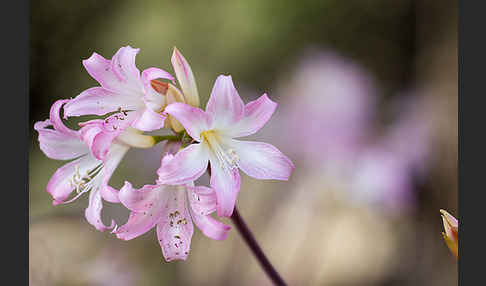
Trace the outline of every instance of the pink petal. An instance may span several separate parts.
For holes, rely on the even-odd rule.
[[[49,119],[35,123],[34,128],[39,134],[38,138],[40,145],[40,149],[44,152],[46,156],[52,159],[61,160],[67,160],[76,158],[89,152],[88,148],[77,136],[73,136],[70,134],[63,133],[57,130],[45,128],[53,125]]]
[[[170,161],[161,165],[157,172],[158,176],[158,183],[161,184],[176,185],[194,181],[202,175],[207,170],[208,158],[207,148],[203,142],[199,144],[192,144],[178,152]]]
[[[142,72],[142,80],[144,87],[145,93],[144,100],[146,107],[154,111],[158,112],[162,110],[166,103],[166,95],[167,91],[164,92],[155,90],[152,84],[154,83],[153,80],[160,78],[174,80],[173,76],[167,72],[161,69],[155,68],[148,68]]]
[[[150,86],[150,81],[156,79],[160,78],[165,79],[172,81],[174,80],[174,78],[171,74],[164,70],[157,68],[153,67],[145,69],[142,73],[142,81],[143,83],[146,88],[149,84]]]
[[[196,225],[203,233],[203,234],[212,239],[217,240],[225,240],[228,234],[231,229],[231,226],[225,224],[220,221],[215,219],[209,215],[201,215],[194,213],[192,210],[191,212],[193,220]]]
[[[124,95],[101,87],[93,87],[84,91],[65,105],[64,117],[73,116],[78,116],[94,114],[95,115],[103,115],[117,110],[121,108],[123,110],[135,110],[144,105],[140,97]]]
[[[277,107],[277,103],[270,100],[266,94],[264,94],[256,100],[250,102],[246,104],[244,110],[244,114],[240,121],[226,130],[227,134],[233,138],[247,136],[255,133],[265,125],[272,115]]]
[[[137,87],[137,91],[138,90],[142,89],[140,77],[140,72],[136,66],[135,62],[136,56],[140,49],[135,49],[129,46],[125,47],[121,47],[113,57],[111,63],[112,70],[116,77],[121,81],[129,82],[132,86]]]
[[[281,153],[277,148],[272,145],[260,142],[256,142],[232,140],[229,144],[235,151],[239,159],[239,168],[248,175],[257,179],[265,179],[288,180],[289,177],[293,170],[294,166],[290,159]]]
[[[82,127],[79,131],[82,139],[89,147],[91,151],[96,158],[100,160],[104,160],[114,139],[124,130],[109,131],[104,127],[105,123],[103,120],[92,120],[87,122],[82,123]]]
[[[115,227],[115,222],[113,219],[110,226],[106,226],[101,219],[101,211],[103,206],[101,196],[98,190],[91,190],[89,198],[89,204],[88,208],[86,208],[85,212],[85,216],[88,222],[95,227],[98,231],[104,231]]]
[[[244,107],[243,102],[233,84],[231,76],[219,75],[214,85],[205,111],[210,114],[214,124],[221,128],[228,127],[232,124],[238,122],[243,115]]]
[[[232,214],[240,187],[240,177],[239,172],[237,168],[222,168],[219,161],[214,157],[211,157],[210,160],[211,172],[210,183],[211,187],[215,190],[217,198],[217,210],[218,216],[230,217]]]
[[[68,103],[71,101],[69,100],[57,100],[52,106],[50,110],[50,121],[52,124],[55,130],[67,135],[71,135],[72,137],[76,137],[78,136],[76,131],[69,128],[65,126],[65,125],[62,121],[60,114],[60,111],[63,106],[63,104]]]
[[[111,203],[120,203],[118,196],[119,191],[110,186],[106,185],[102,185],[102,186],[100,189],[100,193],[102,198],[107,201]]]
[[[188,193],[188,197],[191,208],[196,214],[202,215],[206,215],[210,214],[216,210],[216,203],[217,199],[215,191],[209,188],[203,186],[193,187],[186,187]]]
[[[131,127],[144,131],[151,131],[160,129],[164,127],[166,116],[160,113],[158,113],[149,108],[144,108],[139,112],[141,113],[136,120],[132,123]]]
[[[162,251],[164,258],[169,262],[173,260],[186,260],[190,247],[191,239],[194,231],[191,217],[186,200],[186,192],[176,189],[175,190],[168,192],[167,208],[157,226],[157,235]]]
[[[156,200],[159,199],[159,195],[158,191],[154,191],[154,189],[162,188],[157,185],[146,185],[139,189],[134,189],[129,182],[125,182],[124,186],[121,188],[118,196],[121,203],[131,211],[140,212],[145,212],[152,208]]]
[[[106,59],[97,53],[93,53],[87,60],[83,60],[83,64],[88,73],[103,87],[112,91],[116,92],[120,90],[120,81],[114,73],[111,66],[111,61]]]
[[[102,163],[89,154],[64,165],[56,171],[50,179],[47,186],[47,192],[51,194],[54,200],[54,203],[57,204],[64,202],[69,196],[75,187],[71,184],[71,180],[75,173],[75,166],[79,166],[79,173],[84,174],[89,170],[91,170]]]
[[[106,200],[113,203],[120,203],[118,196],[119,191],[113,188],[108,185],[110,179],[113,173],[126,153],[130,149],[128,146],[120,144],[112,144],[106,157],[104,161],[103,174],[104,176],[101,188],[101,196]]]
[[[162,216],[166,214],[166,207],[169,199],[164,189],[160,186],[143,186],[145,187],[140,191],[146,195],[144,203],[148,204],[147,209],[139,212],[137,211],[131,211],[127,223],[119,228],[114,232],[119,239],[130,240],[145,233],[151,229],[160,221]],[[127,198],[127,194],[122,194],[122,192],[127,192],[127,189],[120,191],[120,199],[122,203],[126,203],[135,209],[141,206],[139,200],[137,203],[137,198]],[[133,197],[133,189],[130,192]]]
[[[81,123],[79,124],[83,127],[79,130],[82,139],[90,148],[95,157],[101,160],[104,160],[113,142],[125,129],[129,127],[131,123],[135,118],[137,112],[131,112],[125,113],[121,112],[112,115],[104,120],[97,119]]]
[[[91,57],[83,61],[83,64],[87,71],[95,80],[99,82],[102,87],[111,91],[123,94],[132,94],[142,92],[142,86],[140,78],[137,74],[138,70],[135,65],[135,56],[138,50],[130,47],[121,47],[113,57],[113,61],[108,60],[96,53],[93,53]]]
[[[208,130],[211,124],[211,119],[209,115],[199,108],[193,107],[187,104],[177,102],[168,105],[165,109],[165,112],[171,115],[177,119],[184,127],[190,136],[197,141],[201,141],[200,134],[204,131]]]
[[[191,68],[187,61],[183,56],[178,50],[177,48],[174,48],[173,54],[171,58],[171,62],[173,66],[177,78],[183,92],[185,100],[188,104],[195,107],[199,107],[199,97],[197,88],[193,73]]]

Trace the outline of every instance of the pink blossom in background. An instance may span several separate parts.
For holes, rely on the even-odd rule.
[[[408,211],[415,201],[415,195],[413,191],[413,175],[405,160],[390,150],[388,150],[382,146],[377,146],[363,151],[355,161],[352,175],[350,177],[350,186],[349,190],[353,196],[353,200],[360,201],[385,210],[389,212],[398,212]]]
[[[382,140],[385,146],[394,152],[394,156],[401,156],[409,168],[414,172],[418,179],[423,179],[430,165],[432,158],[431,146],[433,133],[432,118],[429,114],[433,113],[431,104],[423,94],[422,90],[401,95],[391,103],[390,111],[396,116],[393,121],[385,130],[384,137]]]
[[[216,209],[216,193],[210,188],[199,186],[195,186],[192,182],[187,184],[174,186],[164,185],[159,182],[155,185],[146,185],[139,189],[134,188],[127,181],[119,193],[120,202],[131,211],[128,222],[115,231],[118,238],[125,240],[130,240],[143,234],[157,225],[157,236],[164,256],[167,261],[178,260],[186,260],[190,249],[190,245],[193,232],[193,222],[208,237],[217,240],[225,240],[231,227],[226,225],[210,216]],[[174,157],[171,153],[163,157],[161,167],[169,163]]]
[[[357,160],[354,172],[352,192],[360,199],[384,206],[390,211],[396,212],[407,211],[414,206],[416,192],[414,190],[415,185],[426,176],[428,164],[431,158],[430,147],[431,142],[430,131],[431,124],[430,119],[427,115],[428,105],[424,97],[415,94],[401,95],[392,101],[390,109],[395,116],[390,124],[384,130],[383,135],[361,153]]]
[[[305,164],[319,165],[325,162],[352,159],[362,146],[367,143],[368,137],[374,131],[373,120],[376,109],[377,93],[373,77],[356,63],[348,59],[330,52],[313,53],[302,60],[292,74],[290,80],[284,83],[280,89],[281,102],[282,108],[278,115],[279,129],[285,130],[279,138],[292,153],[302,159]]]
[[[273,135],[286,145],[282,147],[300,161],[300,166],[317,176],[332,177],[349,192],[356,201],[380,207],[392,212],[408,211],[415,199],[414,187],[417,174],[426,174],[430,140],[429,136],[430,124],[424,97],[413,94],[402,95],[388,103],[393,114],[391,122],[384,128],[380,124],[377,104],[380,99],[377,84],[370,73],[353,61],[330,52],[313,53],[302,60],[290,77],[279,89],[282,98],[281,109],[275,122],[277,130],[286,130],[286,132]]]
[[[171,162],[162,166],[158,173],[160,184],[176,185],[194,181],[206,171],[209,161],[211,170],[210,185],[215,190],[217,198],[217,211],[219,216],[231,216],[240,187],[240,180],[239,169],[252,177],[259,179],[268,179],[287,180],[293,169],[293,163],[275,147],[267,143],[233,140],[236,138],[251,135],[258,131],[269,119],[273,113],[277,104],[269,99],[266,94],[251,102],[244,104],[233,84],[231,76],[221,76],[217,78],[205,111],[182,103],[174,103],[164,108],[166,112],[177,119],[185,128],[187,132],[198,144],[192,144],[177,153]]]

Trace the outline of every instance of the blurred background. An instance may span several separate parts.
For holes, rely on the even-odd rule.
[[[83,68],[81,61],[96,52],[109,59],[123,45],[141,48],[136,64],[140,70],[153,66],[173,72],[170,62],[173,47],[177,46],[191,64],[204,107],[217,74],[231,74],[238,90],[246,103],[265,92],[279,104],[274,115],[261,131],[248,139],[270,142],[291,158],[296,167],[289,182],[259,181],[244,175],[237,205],[267,255],[290,285],[457,285],[457,261],[449,252],[441,237],[442,225],[439,209],[444,208],[457,218],[457,101],[457,1],[378,0],[222,1],[76,1],[32,0],[31,4],[30,49],[30,284],[38,285],[271,285],[235,228],[225,241],[212,241],[196,230],[192,240],[191,252],[186,262],[165,263],[154,230],[131,241],[121,241],[109,233],[98,232],[84,220],[87,196],[71,204],[54,206],[45,188],[50,177],[65,162],[49,160],[39,149],[34,123],[47,118],[51,104],[58,99],[74,97],[87,88],[98,85]],[[130,150],[111,180],[111,186],[120,187],[125,179],[140,187],[155,181],[163,144],[148,150]],[[118,205],[105,203],[103,218],[115,217],[119,226],[127,221],[128,211]]]

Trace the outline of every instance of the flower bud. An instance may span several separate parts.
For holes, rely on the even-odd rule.
[[[167,96],[167,105],[168,105],[175,102],[180,102],[185,103],[185,100],[183,96],[177,88],[171,84],[168,85]],[[177,133],[182,131],[185,129],[184,128],[173,116],[169,115],[167,121],[166,121],[168,126],[167,127],[172,129],[173,130]]]
[[[458,220],[451,215],[446,211],[442,209],[440,210],[443,222],[445,232],[442,232],[443,237],[452,254],[457,258],[458,256]]]
[[[195,107],[199,107],[199,97],[195,79],[190,66],[178,49],[174,47],[173,54],[171,60],[175,73],[185,99],[185,102],[190,105]]]

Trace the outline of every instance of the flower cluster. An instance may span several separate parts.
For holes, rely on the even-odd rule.
[[[205,110],[199,108],[199,97],[194,75],[187,61],[178,50],[174,49],[171,61],[176,77],[161,69],[152,67],[140,72],[134,62],[139,49],[121,47],[110,61],[96,53],[82,62],[87,71],[100,85],[86,90],[72,99],[56,101],[51,108],[49,119],[36,123],[34,127],[39,134],[40,148],[49,158],[59,160],[72,160],[56,171],[48,182],[47,191],[53,198],[53,205],[70,203],[89,191],[89,204],[85,212],[86,220],[99,231],[111,230],[119,239],[130,240],[143,234],[156,226],[158,239],[166,261],[187,259],[194,228],[193,223],[208,237],[220,241],[227,237],[230,227],[210,215],[216,211],[219,217],[231,217],[240,187],[240,169],[248,175],[257,179],[287,180],[294,168],[293,163],[274,146],[259,142],[242,141],[233,139],[250,135],[258,131],[271,117],[277,105],[265,94],[245,105],[234,86],[231,76],[220,75],[216,80]],[[160,137],[143,134],[164,128],[175,134],[166,143],[169,151],[161,158],[161,166],[157,172],[158,178],[154,185],[146,185],[138,190],[127,181],[119,191],[109,185],[110,178],[129,148],[149,148],[161,141]],[[103,200],[113,203],[120,203],[130,210],[128,222],[119,228],[113,219],[108,227],[101,220]],[[62,119],[95,114],[100,118],[79,123],[79,129],[70,129]],[[210,177],[210,186],[195,186],[194,181],[208,170]]]

